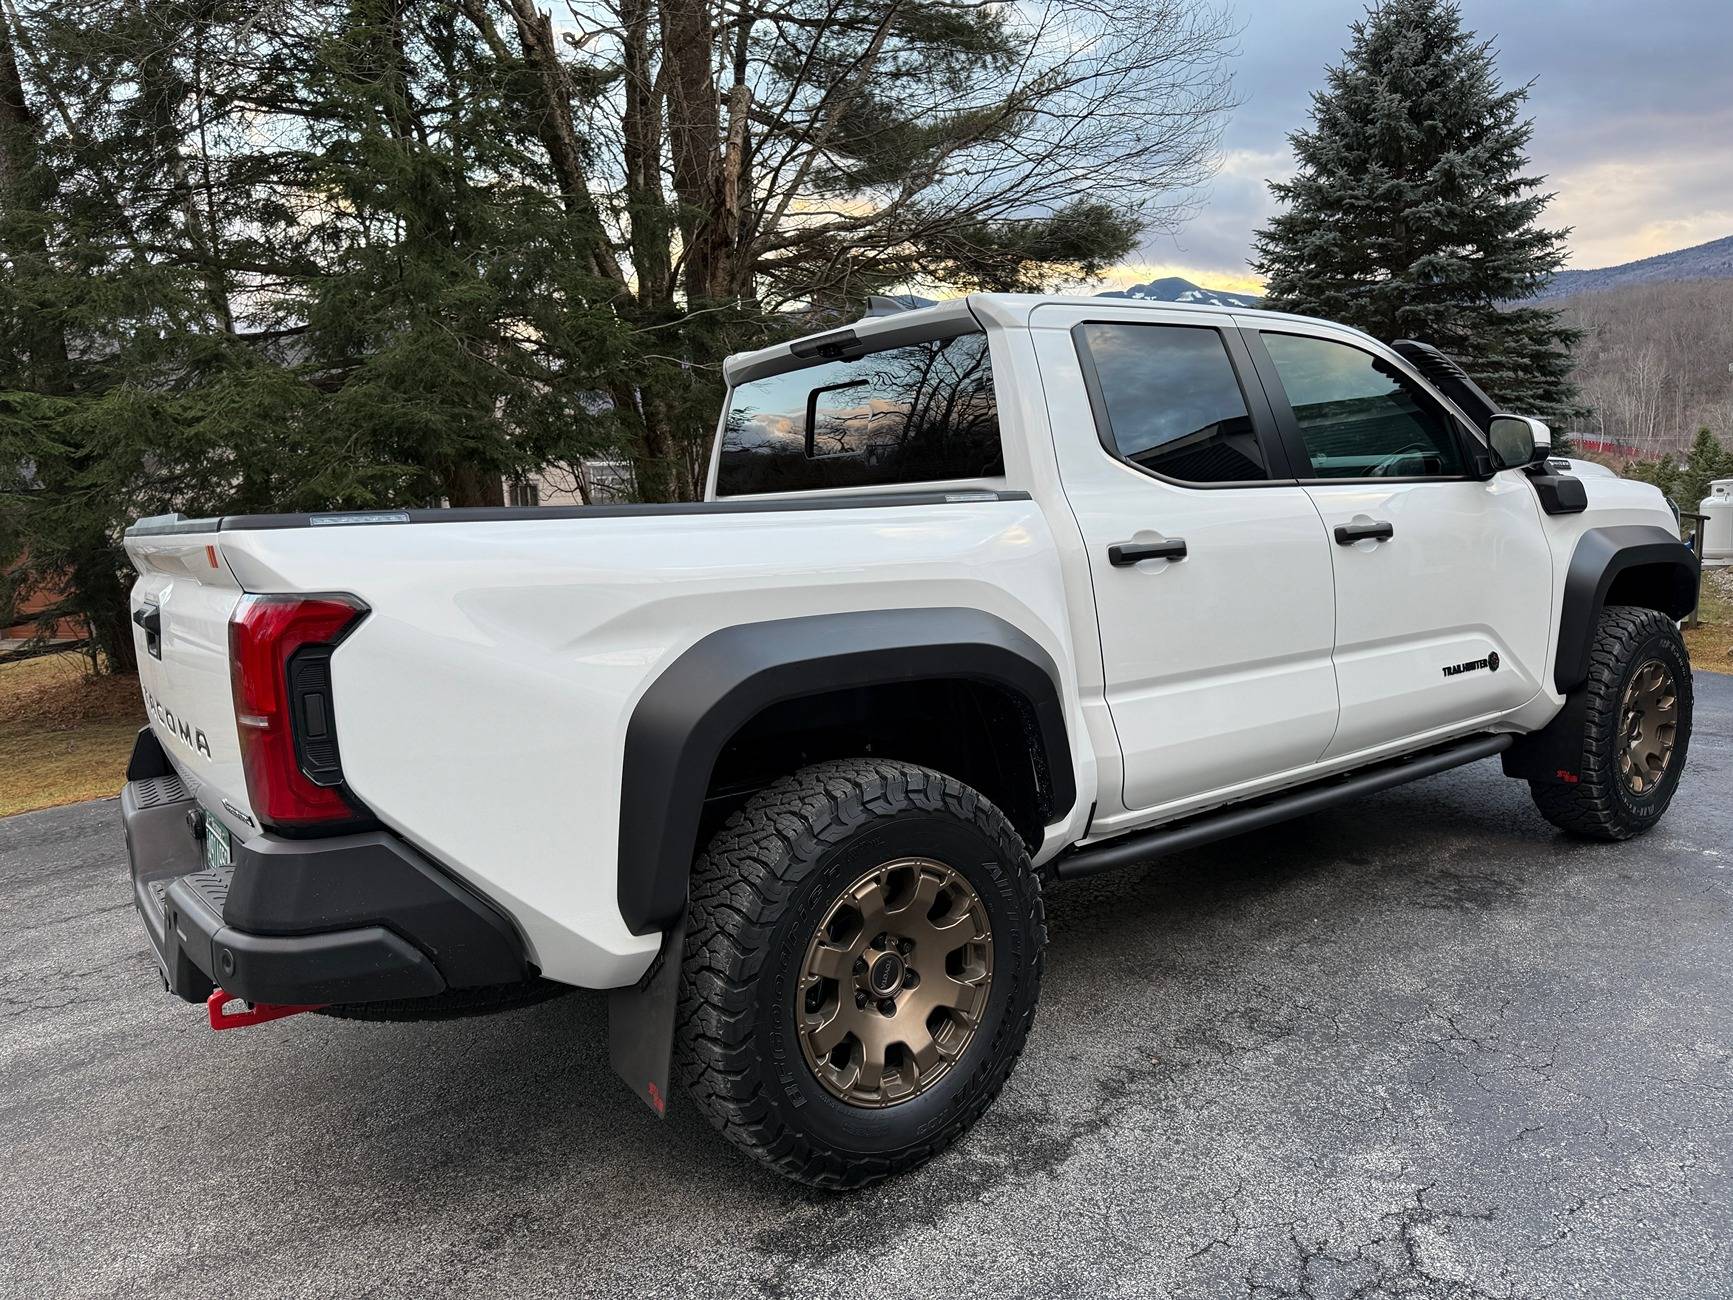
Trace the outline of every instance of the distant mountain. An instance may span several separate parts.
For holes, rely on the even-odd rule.
[[[1733,235],[1719,240],[1612,267],[1558,272],[1537,297],[1542,300],[1560,299],[1581,294],[1599,292],[1635,284],[1708,279],[1733,279]],[[1121,290],[1105,291],[1096,296],[1159,302],[1190,303],[1229,308],[1260,308],[1260,296],[1205,288],[1180,276],[1167,276]],[[932,299],[906,294],[874,298],[871,314],[880,314],[933,305]]]
[[[1543,299],[1553,299],[1608,290],[1633,284],[1669,281],[1733,278],[1733,235],[1699,245],[1611,267],[1580,270],[1568,270],[1557,273],[1537,297]]]
[[[1252,295],[1206,289],[1182,277],[1169,276],[1122,290],[1107,291],[1097,296],[1166,302],[1189,303],[1234,308],[1257,308],[1261,299]]]
[[[1232,308],[1258,308],[1262,300],[1253,295],[1206,289],[1182,277],[1169,276],[1120,290],[1104,291],[1096,296],[1162,302],[1189,303]],[[875,295],[869,298],[868,316],[883,315],[934,305],[936,300],[911,294]]]

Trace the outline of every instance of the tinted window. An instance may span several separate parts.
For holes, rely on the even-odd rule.
[[[1394,366],[1358,348],[1324,339],[1266,332],[1261,336],[1278,372],[1308,454],[1313,476],[1329,478],[1444,476],[1462,473],[1461,453],[1445,412]]]
[[[731,391],[718,468],[717,493],[722,496],[868,485],[891,485],[1003,475],[1003,462],[986,336],[970,335],[896,348],[849,360],[829,362],[742,383]]]
[[[1113,441],[1122,457],[1165,476],[1192,482],[1233,482],[1268,478],[1266,462],[1221,335],[1215,329],[1185,326],[1093,323],[1082,326],[1084,341],[1095,370]]]

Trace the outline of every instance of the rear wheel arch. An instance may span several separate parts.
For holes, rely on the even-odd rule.
[[[1699,560],[1693,552],[1667,530],[1655,525],[1627,525],[1590,529],[1579,538],[1566,571],[1554,668],[1554,687],[1566,696],[1581,686],[1588,677],[1591,649],[1602,610],[1609,606],[1630,606],[1655,610],[1675,620],[1687,617],[1696,603]]]
[[[879,703],[952,682],[954,699],[1004,700],[1023,723],[1015,753],[1031,770],[1036,811],[1012,816],[1026,835],[1067,815],[1076,801],[1075,782],[1057,668],[1037,641],[1003,619],[976,609],[932,608],[838,613],[738,625],[705,635],[664,670],[640,698],[628,723],[623,764],[618,862],[618,903],[629,929],[640,934],[666,928],[684,912],[690,867],[699,847],[712,782],[732,743],[771,716],[813,703],[815,716],[834,709],[838,696],[864,692]],[[770,779],[830,754],[802,754],[792,744],[780,771],[764,773]],[[919,761],[914,753],[884,753],[882,757]]]

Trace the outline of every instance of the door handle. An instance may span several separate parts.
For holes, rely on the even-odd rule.
[[[1158,559],[1181,560],[1187,556],[1187,544],[1183,538],[1171,538],[1156,542],[1125,542],[1109,545],[1108,556],[1111,564],[1116,567],[1130,566],[1147,559]]]
[[[1337,543],[1343,545],[1350,545],[1362,540],[1373,540],[1381,542],[1388,540],[1393,536],[1393,525],[1387,521],[1374,521],[1365,523],[1340,524],[1334,527],[1334,536]]]

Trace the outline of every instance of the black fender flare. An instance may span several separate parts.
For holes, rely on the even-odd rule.
[[[1660,566],[1664,572],[1643,603],[1681,620],[1696,606],[1700,562],[1696,554],[1669,531],[1657,525],[1619,525],[1586,530],[1578,539],[1566,571],[1554,668],[1554,686],[1559,693],[1568,695],[1587,679],[1591,646],[1599,616],[1618,575],[1638,566]]]
[[[999,617],[974,609],[941,607],[838,613],[735,625],[705,635],[666,667],[638,700],[628,724],[624,745],[618,850],[618,901],[623,920],[635,935],[665,929],[683,915],[706,789],[721,750],[746,722],[769,705],[844,688],[941,679],[981,680],[1012,692],[1025,703],[1046,772],[1046,818],[1050,824],[1070,812],[1077,797],[1057,668],[1049,654],[1031,637]]]

